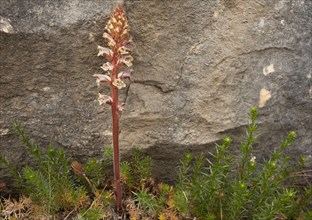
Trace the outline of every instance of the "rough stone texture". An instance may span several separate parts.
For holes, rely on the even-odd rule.
[[[125,155],[132,146],[140,146],[155,159],[155,176],[167,179],[173,178],[172,168],[178,164],[178,159],[186,151],[197,153],[213,149],[214,143],[228,135],[238,142],[246,130],[248,109],[252,106],[259,105],[261,114],[259,121],[258,142],[255,146],[259,160],[273,150],[291,129],[296,131],[298,136],[295,144],[289,151],[293,156],[306,155],[311,168],[312,138],[312,1],[296,0],[222,0],[200,1],[193,0],[149,1],[126,0],[124,7],[127,11],[131,30],[136,46],[133,78],[127,95],[121,93],[128,104],[121,120],[121,151]],[[44,146],[50,143],[65,148],[69,155],[82,160],[92,156],[99,156],[103,145],[111,145],[111,129],[110,108],[99,106],[96,100],[98,91],[92,74],[100,72],[99,66],[104,61],[97,57],[96,45],[104,43],[101,36],[109,14],[116,1],[87,1],[79,0],[65,1],[39,0],[18,1],[1,1],[1,26],[0,135],[1,154],[6,155],[9,160],[18,163],[28,161],[18,140],[9,129],[12,119],[19,119],[34,140]],[[109,88],[101,88],[104,92],[109,93]],[[1,170],[0,175],[6,176]]]

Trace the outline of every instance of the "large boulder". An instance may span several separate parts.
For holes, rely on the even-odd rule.
[[[258,106],[260,110],[258,137],[255,147],[259,160],[278,146],[289,131],[294,130],[298,134],[295,144],[289,151],[294,158],[303,155],[307,157],[308,166],[312,167],[312,89],[311,85],[312,67],[312,2],[301,0],[282,0],[278,1],[260,0],[222,0],[200,1],[191,0],[153,1],[128,0],[123,4],[129,19],[130,31],[135,43],[133,79],[129,88],[121,92],[121,98],[126,100],[126,108],[121,118],[120,146],[123,156],[134,146],[139,146],[155,159],[155,176],[169,180],[174,176],[173,169],[184,152],[189,151],[195,153],[212,151],[215,143],[227,135],[240,142],[248,123],[248,109],[252,106]],[[97,92],[110,93],[109,88],[97,88],[93,74],[102,72],[99,66],[104,62],[97,55],[97,44],[103,45],[102,34],[109,15],[117,1],[91,1],[75,0],[67,1],[39,0],[15,1],[3,1],[0,13],[1,18],[0,123],[0,137],[1,153],[16,164],[27,163],[28,159],[18,139],[10,130],[12,119],[19,119],[31,138],[43,147],[49,144],[64,148],[71,157],[81,160],[101,155],[103,146],[110,146],[112,137],[110,110],[108,106],[98,106]],[[6,177],[5,172],[1,171],[0,176]],[[239,147],[235,143],[233,153]]]

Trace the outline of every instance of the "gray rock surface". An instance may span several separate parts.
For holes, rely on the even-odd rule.
[[[184,152],[189,151],[196,153],[213,150],[214,143],[229,135],[237,142],[241,140],[248,123],[248,108],[259,105],[261,114],[259,121],[258,141],[254,146],[260,160],[273,150],[291,130],[297,131],[298,139],[289,151],[294,158],[301,155],[307,156],[308,166],[312,167],[312,22],[312,0],[281,0],[277,1],[263,0],[221,0],[201,1],[197,0],[147,1],[126,0],[124,6],[128,14],[131,31],[136,45],[133,78],[127,96],[123,90],[121,97],[128,103],[122,116],[120,142],[122,154],[126,155],[133,146],[143,147],[154,159],[154,176],[169,180],[174,176],[173,169]],[[68,1],[36,0],[18,1],[1,1],[0,18],[1,59],[0,84],[0,153],[16,163],[26,163],[28,159],[19,141],[10,130],[10,124],[13,119],[19,119],[32,138],[43,147],[49,144],[64,148],[71,157],[81,160],[101,155],[102,147],[111,145],[111,119],[109,106],[99,106],[96,100],[99,90],[109,93],[109,88],[98,89],[92,74],[101,72],[99,67],[103,61],[96,56],[98,44],[103,45],[102,33],[110,13],[116,1],[94,1],[72,0]],[[0,171],[1,179],[6,177],[5,171]],[[237,151],[237,145],[233,144],[233,153]]]

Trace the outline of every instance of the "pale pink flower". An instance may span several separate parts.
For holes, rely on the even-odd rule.
[[[109,71],[113,70],[114,67],[112,63],[108,62],[104,63],[101,67],[104,71]]]
[[[113,54],[112,50],[108,48],[100,46],[97,47],[97,48],[99,51],[97,56],[102,56],[107,55],[108,56],[112,56]]]
[[[113,102],[112,98],[110,96],[104,95],[99,93],[98,101],[100,105],[105,104],[110,104],[110,106]]]
[[[115,79],[112,83],[113,85],[119,89],[123,89],[121,88],[126,87],[126,84],[120,79],[119,78]]]

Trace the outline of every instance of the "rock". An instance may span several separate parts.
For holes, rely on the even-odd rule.
[[[127,105],[121,119],[120,145],[122,154],[126,155],[133,146],[140,146],[155,159],[155,176],[167,180],[172,180],[174,176],[173,167],[179,164],[179,159],[187,150],[195,154],[214,150],[214,144],[226,136],[231,136],[235,141],[233,152],[238,150],[237,142],[241,140],[248,123],[248,114],[250,106],[260,106],[258,140],[254,147],[258,158],[266,157],[283,139],[290,130],[296,131],[298,137],[293,147],[288,150],[294,158],[304,155],[308,158],[308,166],[312,168],[312,89],[311,85],[312,65],[312,47],[311,43],[312,23],[312,1],[284,0],[276,1],[258,0],[244,1],[240,0],[202,1],[187,0],[183,1],[144,1],[126,0],[124,6],[128,14],[130,29],[136,45],[133,78],[127,94],[124,90],[120,96],[126,100]],[[100,66],[103,62],[97,55],[96,46],[104,44],[101,36],[108,17],[116,1],[46,1],[27,0],[23,1],[6,1],[0,11],[1,21],[0,122],[0,137],[1,153],[16,164],[25,163],[29,160],[15,135],[8,131],[12,119],[19,119],[33,140],[43,147],[49,144],[64,148],[71,157],[81,160],[102,155],[102,147],[111,145],[111,118],[109,106],[99,106],[96,100],[99,90],[109,94],[109,88],[97,88],[92,74],[101,72]],[[0,171],[4,178],[4,171]]]

